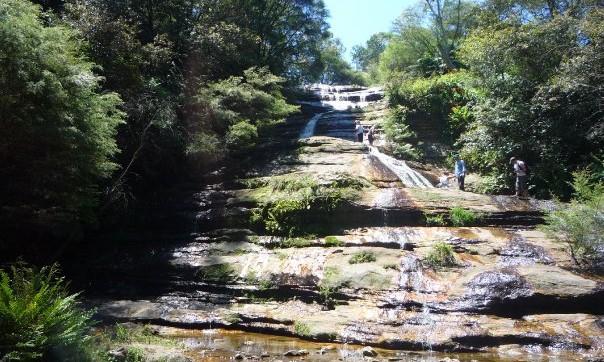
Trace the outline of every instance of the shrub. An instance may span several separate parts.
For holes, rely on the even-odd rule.
[[[452,266],[456,265],[456,261],[455,257],[454,252],[451,246],[442,241],[438,241],[433,245],[431,250],[424,260],[432,267],[439,267]]]
[[[296,321],[294,324],[294,329],[297,334],[301,336],[307,337],[311,336],[311,331],[310,327],[306,324],[302,322]]]
[[[418,159],[421,154],[412,144],[417,143],[417,137],[415,133],[411,131],[408,124],[406,124],[406,108],[400,107],[390,111],[388,116],[382,124],[385,134],[388,140],[391,141],[393,148],[392,152],[395,157],[402,159]]]
[[[450,210],[450,221],[453,226],[462,226],[473,225],[477,224],[482,223],[482,216],[470,210],[465,210],[460,206],[456,206]]]
[[[340,287],[336,286],[321,285],[319,288],[319,292],[320,302],[329,308],[332,308],[337,302],[337,298],[336,300],[335,296],[338,291]]]
[[[216,264],[214,265],[200,267],[197,272],[196,276],[205,282],[214,283],[229,283],[234,281],[234,271],[232,267],[228,264]]]
[[[446,222],[443,215],[434,213],[429,213],[425,212],[424,215],[425,221],[426,219],[426,224],[430,226],[445,226]]]
[[[376,261],[376,257],[374,253],[365,251],[355,253],[349,260],[350,265],[351,264],[366,263]]]
[[[244,120],[230,126],[225,138],[225,142],[227,147],[231,152],[236,153],[244,152],[252,148],[256,143],[258,136],[257,127]]]
[[[588,177],[584,172],[575,173],[575,181],[573,185],[577,199],[572,201],[568,205],[560,206],[557,210],[553,211],[546,216],[546,225],[540,226],[540,229],[553,239],[566,244],[573,261],[580,267],[590,267],[592,263],[604,254],[604,185],[603,181],[589,182]]]
[[[69,294],[63,278],[59,276],[58,265],[39,269],[19,264],[11,267],[10,274],[0,269],[0,360],[85,361],[90,359],[90,337],[88,333],[91,323],[91,313],[77,307],[77,294]]]
[[[344,245],[344,242],[338,239],[337,237],[333,236],[326,236],[325,239],[325,245],[335,247],[339,247]]]

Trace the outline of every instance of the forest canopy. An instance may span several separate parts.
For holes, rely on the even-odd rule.
[[[385,84],[392,113],[385,127],[392,139],[400,139],[398,149],[406,149],[407,157],[430,157],[430,139],[423,144],[413,143],[407,125],[417,122],[441,122],[443,131],[441,139],[433,140],[461,153],[472,170],[483,175],[482,184],[474,186],[474,191],[502,193],[510,187],[511,177],[507,160],[512,156],[521,156],[531,167],[531,189],[538,197],[571,197],[572,171],[589,168],[596,175],[601,175],[604,144],[604,37],[604,7],[597,1],[513,1],[490,0],[480,3],[467,1],[425,0],[404,12],[393,24],[393,31],[387,35],[377,34],[364,45],[355,47],[354,64],[369,75],[374,83]]]

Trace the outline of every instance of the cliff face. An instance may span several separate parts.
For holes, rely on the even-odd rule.
[[[604,348],[604,279],[576,271],[562,245],[555,243],[534,228],[553,204],[537,200],[521,200],[506,196],[488,196],[459,191],[454,188],[410,187],[391,169],[384,165],[367,144],[352,141],[355,113],[326,113],[317,123],[314,137],[291,141],[291,147],[274,158],[248,167],[245,176],[233,182],[223,182],[191,193],[171,216],[156,224],[156,230],[124,237],[129,241],[118,245],[103,259],[86,269],[94,284],[87,292],[90,304],[97,306],[100,317],[193,328],[220,327],[330,341],[364,344],[393,349],[457,351],[485,351],[495,348],[515,348],[519,353],[554,350],[574,350],[589,356],[600,356]],[[295,210],[296,220],[287,220],[283,210],[269,207],[283,200],[298,202],[298,190],[280,189],[269,180],[279,179],[308,181],[313,194],[307,196],[304,210]],[[308,227],[322,232],[298,238],[279,236],[287,223],[299,231]],[[453,208],[461,209],[477,217],[460,226],[451,226]],[[436,171],[414,167],[415,171],[435,183]],[[326,201],[336,193],[338,201],[325,207]]]

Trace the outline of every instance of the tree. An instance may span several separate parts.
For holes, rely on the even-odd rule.
[[[212,166],[218,162],[230,156],[241,156],[255,144],[259,135],[275,124],[283,121],[285,117],[297,111],[298,107],[286,103],[281,93],[281,85],[286,79],[271,74],[266,68],[251,68],[245,71],[242,77],[233,76],[200,88],[189,107],[187,123],[187,128],[189,136],[187,144],[187,152],[196,167],[202,167]]]
[[[53,232],[75,233],[81,225],[94,223],[99,181],[110,176],[117,166],[111,158],[118,150],[114,137],[118,124],[122,123],[123,115],[118,108],[121,102],[117,94],[98,92],[100,78],[93,73],[95,65],[83,57],[83,45],[78,33],[63,26],[43,26],[39,20],[40,10],[29,2],[17,0],[1,0],[0,6],[0,129],[0,175],[4,181],[0,187],[0,199],[4,225],[43,234]]]
[[[334,39],[325,42],[321,54],[321,61],[324,67],[320,80],[321,83],[326,84],[350,84],[365,85],[366,82],[361,73],[352,69],[349,63],[343,59],[344,47],[339,39]]]
[[[380,56],[384,51],[388,43],[392,36],[390,33],[380,32],[371,36],[365,45],[355,45],[352,50],[352,54],[353,62],[357,69],[367,71],[369,67],[376,65],[379,61]]]
[[[587,12],[585,18],[579,19],[568,16],[558,16],[547,22],[532,22],[521,25],[497,24],[476,31],[468,38],[461,51],[462,58],[478,77],[484,97],[473,107],[477,124],[469,128],[473,131],[462,136],[460,145],[472,145],[471,154],[486,155],[494,149],[501,151],[498,157],[499,173],[505,174],[505,158],[512,154],[521,154],[530,164],[534,165],[532,179],[538,195],[544,197],[553,194],[567,199],[571,191],[568,183],[571,177],[570,172],[589,159],[594,150],[602,149],[602,108],[598,99],[602,100],[602,80],[601,33],[602,23],[601,9]]]

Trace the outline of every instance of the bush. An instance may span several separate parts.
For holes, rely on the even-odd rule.
[[[235,278],[233,268],[228,264],[214,264],[216,265],[205,266],[199,268],[196,274],[202,281],[210,283],[216,283],[223,284],[233,282]]]
[[[91,313],[76,306],[78,294],[69,294],[63,278],[59,276],[58,265],[39,269],[19,264],[11,267],[10,273],[0,270],[0,360],[11,360],[78,361],[90,360],[90,337],[88,333],[91,323]]]
[[[296,321],[294,324],[294,329],[297,334],[304,337],[308,337],[311,336],[311,331],[310,327],[306,324],[302,322]]]
[[[431,250],[424,260],[432,267],[439,267],[452,266],[456,265],[456,261],[452,247],[448,244],[442,241],[438,241],[433,245]]]
[[[403,106],[390,111],[388,116],[382,124],[385,135],[392,145],[392,154],[399,159],[408,159],[415,160],[419,158],[422,154],[412,145],[417,143],[417,137],[415,133],[411,131],[408,124],[406,124],[406,116],[407,110]]]
[[[450,221],[453,226],[464,226],[473,225],[477,224],[482,223],[482,216],[470,210],[466,210],[459,206],[455,206],[457,207],[452,208],[450,212]]]
[[[446,222],[443,215],[434,213],[430,213],[424,212],[424,217],[428,226],[445,226]]]
[[[349,264],[366,263],[376,261],[376,257],[374,253],[365,251],[360,251],[362,252],[355,253],[349,260]]]
[[[325,239],[325,245],[335,247],[339,247],[344,245],[344,242],[338,239],[337,237],[333,236],[326,236]]]
[[[255,145],[258,138],[257,126],[251,124],[247,121],[241,121],[230,126],[225,138],[225,142],[227,147],[232,153],[236,154],[250,150]]]
[[[589,175],[583,172],[574,173],[575,179],[573,185],[577,199],[572,201],[567,205],[561,206],[546,216],[546,225],[540,227],[548,236],[560,242],[567,244],[572,259],[578,266],[591,267],[593,262],[604,255],[604,183],[600,180],[593,182],[589,182]]]

